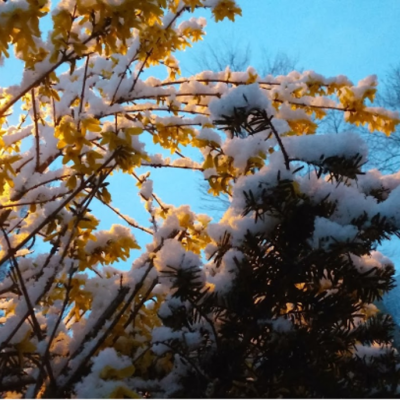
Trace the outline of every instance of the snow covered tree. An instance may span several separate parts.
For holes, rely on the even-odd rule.
[[[0,3],[0,60],[7,69],[10,48],[25,67],[20,84],[0,89],[0,265],[7,275],[0,283],[0,392],[2,397],[104,397],[173,396],[300,395],[326,394],[311,377],[312,371],[338,396],[352,385],[352,395],[390,395],[397,390],[396,360],[390,344],[390,319],[373,317],[375,310],[370,303],[391,288],[392,263],[373,250],[376,241],[399,230],[399,175],[383,176],[376,171],[360,174],[367,153],[355,135],[321,137],[312,135],[329,108],[341,111],[346,121],[390,134],[399,122],[397,113],[364,104],[375,96],[377,81],[371,76],[355,85],[345,77],[325,78],[311,71],[293,72],[284,77],[260,76],[252,67],[243,72],[205,72],[189,77],[179,77],[179,64],[173,54],[202,38],[206,19],[189,16],[196,10],[210,8],[215,20],[232,19],[241,12],[233,0],[181,0],[61,1],[54,5],[49,19],[46,0],[15,0]],[[230,208],[219,224],[211,224],[208,215],[196,215],[186,204],[177,207],[164,203],[153,190],[151,168],[193,170],[209,182],[211,194],[228,193],[234,197]],[[144,227],[113,205],[112,178],[117,171],[136,181],[150,224]],[[128,272],[116,268],[138,245],[133,230],[148,233],[150,242]],[[122,221],[107,230],[100,230],[101,206],[114,212]],[[291,362],[304,372],[290,379],[284,366]],[[167,77],[152,77],[152,66],[164,66]],[[198,159],[185,157],[185,147],[200,149]],[[51,27],[45,36],[39,29],[42,20]]]
[[[394,265],[373,248],[383,239],[400,232],[399,203],[400,173],[384,177],[375,170],[364,173],[360,170],[366,159],[366,146],[356,134],[278,137],[281,121],[273,119],[277,112],[267,104],[253,100],[262,98],[260,89],[248,86],[234,90],[213,107],[217,109],[216,124],[221,124],[230,136],[237,134],[236,144],[246,149],[254,141],[264,142],[276,137],[280,149],[270,156],[268,165],[251,175],[241,177],[235,185],[231,205],[220,223],[210,225],[208,231],[213,241],[205,249],[210,262],[202,267],[189,263],[179,266],[171,260],[164,265],[174,291],[168,296],[159,313],[165,326],[156,330],[157,351],[164,354],[170,352],[178,354],[170,378],[175,384],[173,395],[186,398],[286,397],[337,398],[391,397],[398,392],[400,374],[398,353],[392,346],[393,323],[390,316],[379,313],[373,302],[393,287]]]

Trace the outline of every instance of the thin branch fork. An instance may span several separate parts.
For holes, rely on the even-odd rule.
[[[140,70],[136,76],[131,88],[130,91],[133,91],[136,85],[140,75],[143,71],[145,65],[148,59],[153,51],[152,47],[148,53],[147,52],[146,58],[142,65]],[[166,25],[165,30],[167,30],[171,28],[171,27],[180,16],[185,10],[185,8],[183,8],[179,11],[178,11],[168,24]],[[160,40],[160,36],[157,40],[156,44],[158,44]]]
[[[119,89],[126,74],[129,69],[131,64],[135,61],[136,57],[137,57],[138,51],[136,51],[129,63],[126,65],[125,70],[121,75],[115,91],[114,91],[110,105],[114,105],[116,103],[120,103],[120,101],[116,101],[116,96]],[[147,53],[145,59],[142,64],[136,76],[130,89],[131,93],[133,91],[138,81],[140,76],[144,70],[146,64],[149,58],[153,51],[152,47]],[[175,22],[185,10],[183,7],[171,20],[165,28],[167,31]],[[156,44],[158,44],[161,38],[157,38]]]
[[[130,66],[135,60],[138,54],[138,51],[136,51],[129,63],[126,65],[125,70],[123,73],[121,73],[119,81],[115,90],[113,94],[112,99],[110,105],[111,105],[115,104],[116,96],[119,89],[126,74],[130,67]],[[153,48],[147,52],[145,60],[143,61],[139,71],[138,72],[135,78],[131,87],[130,91],[133,91],[138,81],[139,77],[143,71],[146,64],[153,50]],[[176,20],[181,14],[184,10],[183,8],[181,11],[177,13],[167,26],[166,25],[165,29],[169,29]],[[160,42],[160,38],[158,38],[156,43]]]
[[[64,313],[67,306],[69,302],[70,297],[69,297],[72,287],[71,283],[74,271],[73,267],[71,265],[68,281],[65,287],[66,288],[66,292],[64,300],[59,316],[51,334],[44,355],[45,359],[49,357],[50,349],[52,343],[54,339],[57,332],[58,327],[61,322]]]
[[[21,98],[27,93],[38,85],[44,79],[50,74],[53,72],[68,59],[66,55],[65,57],[63,57],[48,70],[46,71],[42,74],[32,83],[25,88],[17,95],[0,109],[0,116],[5,116],[5,114],[9,108],[13,106]],[[72,56],[73,52],[71,52]]]
[[[143,231],[151,235],[153,235],[153,231],[150,230],[137,224],[135,224],[131,221],[124,215],[121,213],[115,208],[109,204],[108,204],[102,200],[100,196],[97,194],[96,193],[96,198],[109,208],[117,215],[121,218],[132,227]]]
[[[164,212],[167,212],[168,210],[169,209],[165,208],[157,196],[153,193],[152,196],[156,201]],[[133,171],[132,174],[138,182],[143,183],[144,181],[145,180],[141,180]]]
[[[101,336],[94,347],[90,351],[88,355],[85,358],[70,376],[67,380],[64,385],[60,390],[60,392],[73,381],[78,374],[80,370],[96,352],[102,344],[107,338],[111,333],[114,328],[122,316],[124,314],[143,286],[145,280],[153,268],[154,267],[152,259],[147,259],[145,263],[150,262],[140,281],[136,283],[135,287],[131,294],[126,301],[124,305],[112,322]],[[69,365],[66,365],[61,372],[60,375],[64,373]],[[157,252],[163,247],[160,245],[153,251]],[[120,292],[129,289],[128,287],[121,287]],[[125,298],[127,293],[118,295]],[[99,329],[101,329],[101,325],[95,333],[97,335]],[[71,357],[70,360],[71,361],[73,357]],[[100,322],[97,323],[100,325]]]

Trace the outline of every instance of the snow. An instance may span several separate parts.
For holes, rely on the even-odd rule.
[[[360,274],[370,271],[372,268],[380,269],[394,266],[391,260],[382,254],[378,251],[372,251],[369,255],[365,255],[361,257],[357,256],[353,254],[350,254],[350,257],[354,266]]]
[[[262,91],[257,83],[249,85],[236,87],[230,89],[219,99],[212,100],[209,105],[209,109],[211,112],[211,116],[213,120],[221,119],[225,116],[233,116],[235,108],[242,108],[247,112],[253,109],[257,109],[266,110],[269,116],[276,114],[272,109],[270,101],[263,90]]]
[[[178,240],[174,239],[168,239],[164,241],[162,249],[158,252],[156,256],[153,260],[154,261],[154,265],[159,272],[165,271],[166,272],[170,272],[172,267],[175,270],[192,268],[200,266],[200,260],[198,256],[191,251],[187,251]],[[161,273],[160,280],[163,276]]]
[[[378,205],[378,211],[382,217],[385,217],[393,223],[393,227],[400,227],[400,200],[399,202],[400,194],[400,186],[398,186],[392,190],[388,198],[384,201]]]
[[[326,250],[330,248],[330,245],[340,242],[352,242],[357,237],[358,231],[357,227],[350,225],[344,225],[344,226],[323,217],[316,217],[314,223],[314,231],[312,239],[310,241],[311,246],[315,249],[322,248]]]
[[[290,158],[298,159],[304,161],[317,164],[321,161],[321,156],[324,159],[335,156],[350,159],[357,155],[362,156],[360,163],[366,163],[368,151],[366,144],[357,133],[349,132],[344,132],[337,134],[330,134],[311,136],[298,136],[284,137],[282,140],[284,146]],[[330,146],[326,146],[328,142]]]
[[[364,359],[368,363],[372,363],[375,358],[382,356],[393,351],[391,345],[385,345],[374,342],[370,346],[366,345],[356,344],[354,346],[354,357],[358,357]]]
[[[144,197],[144,199],[148,200],[152,197],[153,189],[153,181],[150,179],[146,179],[141,185],[141,190],[140,188],[139,194]]]
[[[190,350],[196,349],[199,345],[201,341],[201,335],[197,332],[191,332],[184,328],[183,331],[174,331],[170,328],[166,327],[158,327],[152,330],[152,340],[153,344],[152,349],[157,355],[161,355],[170,350],[170,347],[166,344],[162,344],[173,340],[178,339],[182,341],[188,348]]]
[[[269,132],[263,132],[250,136],[244,139],[237,137],[232,138],[225,141],[222,147],[223,152],[228,156],[233,157],[233,166],[243,173],[245,170],[247,165],[250,158],[258,156],[261,154],[267,154],[270,146],[270,143],[266,141],[267,137],[269,136]]]
[[[214,130],[209,128],[202,128],[196,137],[198,139],[217,143],[219,146],[221,143],[221,138],[219,134]]]
[[[97,356],[93,358],[93,363],[90,374],[83,378],[82,381],[75,385],[75,389],[77,398],[101,398],[108,397],[118,386],[127,386],[119,380],[109,380],[101,379],[100,375],[104,368],[109,367],[119,370],[131,366],[131,359],[126,356],[119,356],[113,348],[106,348],[100,352]]]
[[[96,249],[100,248],[100,249],[105,247],[111,242],[116,239],[127,238],[135,241],[135,237],[132,233],[130,229],[124,226],[117,224],[112,224],[110,231],[100,230],[94,233],[95,240],[89,240],[86,245],[85,250],[89,254],[93,253]]]
[[[281,316],[274,319],[261,319],[257,321],[259,325],[263,326],[266,325],[271,325],[273,330],[280,333],[284,333],[289,332],[294,328],[293,324],[290,319],[287,318],[283,316]]]
[[[107,366],[112,367],[117,369],[121,369],[127,367],[131,365],[131,360],[127,357],[122,357],[118,355],[116,351],[112,348],[106,348],[99,353],[93,360],[92,373],[100,372]]]
[[[180,23],[177,27],[178,31],[182,32],[187,29],[198,30],[204,28],[207,24],[207,23],[206,19],[202,17],[198,18],[193,17]]]
[[[221,295],[227,294],[231,290],[234,279],[238,270],[238,266],[237,263],[239,263],[244,259],[244,255],[241,251],[231,248],[223,255],[220,266],[218,266],[213,262],[208,263],[204,267],[207,272],[207,281],[210,285],[211,290]]]
[[[216,169],[214,168],[208,168],[203,171],[203,173],[204,179],[208,179],[214,176],[218,176],[218,173]]]

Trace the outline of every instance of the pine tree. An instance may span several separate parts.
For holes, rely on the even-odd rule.
[[[204,271],[195,267],[167,273],[175,290],[161,315],[164,324],[171,329],[173,339],[164,341],[176,355],[175,366],[170,378],[179,384],[174,396],[189,398],[284,397],[338,398],[391,397],[396,394],[399,381],[398,355],[392,344],[393,323],[390,316],[380,313],[372,303],[393,287],[394,265],[374,250],[376,243],[390,235],[399,234],[399,206],[395,203],[400,189],[392,191],[381,176],[362,170],[365,147],[358,137],[346,134],[279,139],[279,150],[272,156],[268,165],[253,175],[241,179],[235,188],[231,207],[221,225],[213,227],[215,243],[208,250],[211,260]],[[271,136],[276,131],[273,118],[263,109],[246,107],[234,108],[231,115],[225,115],[214,123],[245,141],[266,129]],[[200,338],[197,347],[190,346],[185,335],[194,335],[195,331]]]

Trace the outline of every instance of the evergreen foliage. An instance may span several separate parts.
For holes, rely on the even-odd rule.
[[[233,249],[243,256],[239,259],[234,257],[235,268],[229,290],[217,295],[211,292],[200,278],[202,270],[194,267],[170,274],[174,293],[169,296],[169,302],[174,305],[166,318],[162,318],[163,324],[175,332],[199,331],[203,343],[195,349],[188,347],[184,336],[166,342],[171,352],[182,355],[178,363],[188,364],[185,374],[176,378],[181,386],[173,396],[188,398],[214,397],[219,398],[274,398],[281,397],[342,398],[393,397],[397,391],[400,373],[398,366],[399,358],[396,350],[391,347],[394,324],[390,316],[378,313],[372,302],[380,300],[383,294],[393,288],[394,267],[390,263],[359,270],[353,258],[367,256],[374,250],[375,243],[400,231],[378,213],[370,219],[365,212],[351,222],[360,230],[356,240],[331,240],[328,231],[315,248],[310,244],[316,217],[330,219],[340,208],[341,197],[333,200],[328,195],[319,201],[299,189],[303,167],[293,169],[291,179],[281,179],[279,170],[274,184],[260,177],[258,181],[258,193],[243,191],[245,203],[241,213],[254,216],[255,221],[274,218],[276,222],[273,229],[262,229],[256,233],[248,231],[240,242],[233,245],[229,234],[225,233],[212,257],[216,275],[225,254]],[[323,154],[316,163],[308,163],[316,169],[316,179],[330,181],[333,187],[357,185],[357,178],[361,173],[360,155],[356,153],[352,157],[334,156],[325,159]],[[243,118],[241,126],[237,125],[237,116],[244,113],[242,109],[234,111],[231,123],[225,122],[224,129],[244,135],[248,130],[247,118]],[[258,113],[251,110],[247,116],[251,118]]]

